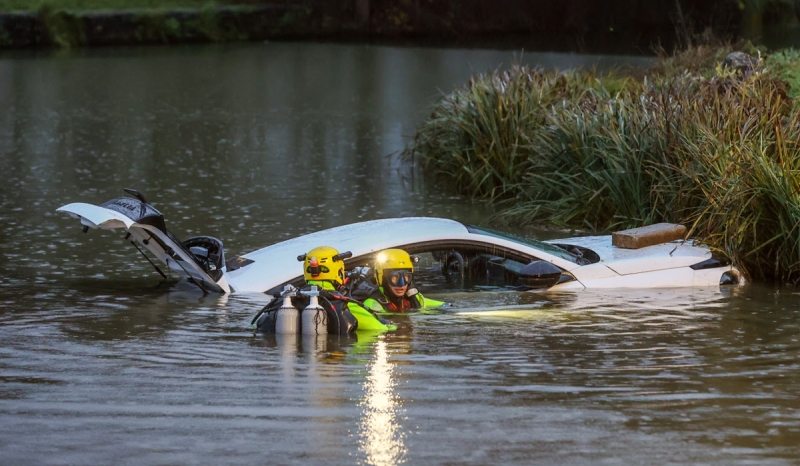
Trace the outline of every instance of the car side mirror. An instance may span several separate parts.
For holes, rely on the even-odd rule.
[[[518,275],[518,281],[519,285],[540,289],[549,288],[558,283],[563,271],[548,261],[538,260],[530,263],[521,268]]]

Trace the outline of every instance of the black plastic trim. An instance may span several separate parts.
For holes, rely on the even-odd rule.
[[[122,214],[134,221],[134,222],[152,226],[167,234],[168,232],[165,224],[163,215],[151,205],[136,199],[125,197],[123,198],[116,198],[108,201],[100,205],[100,206]]]
[[[240,268],[245,267],[255,262],[252,260],[238,256],[230,259],[225,262],[226,271],[231,272]]]
[[[690,266],[693,270],[703,270],[716,268],[728,266],[731,264],[730,260],[721,257],[713,256],[712,257],[704,261],[695,264]]]
[[[733,271],[727,271],[722,274],[720,281],[720,285],[739,285],[740,281],[738,274]]]

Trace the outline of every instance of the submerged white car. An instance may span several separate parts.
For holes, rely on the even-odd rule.
[[[84,203],[72,203],[56,209],[80,220],[84,228],[119,229],[149,251],[172,271],[187,277],[205,290],[225,293],[238,292],[262,292],[274,295],[286,284],[301,285],[302,269],[297,257],[318,246],[330,246],[353,254],[344,262],[348,271],[372,264],[375,253],[387,248],[400,248],[423,259],[418,269],[437,271],[448,280],[468,280],[471,285],[499,286],[519,290],[554,290],[575,291],[590,288],[640,288],[713,286],[743,283],[739,273],[727,260],[713,256],[707,247],[688,241],[676,240],[634,249],[612,246],[612,236],[580,237],[548,241],[538,241],[446,219],[421,217],[373,220],[337,227],[290,239],[226,261],[222,241],[212,237],[194,237],[182,242],[166,228],[163,216],[137,190],[125,189],[133,196],[113,199],[98,206]]]

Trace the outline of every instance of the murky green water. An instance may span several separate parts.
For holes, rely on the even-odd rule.
[[[266,299],[260,295],[206,296],[187,283],[164,282],[120,235],[97,231],[81,234],[78,223],[53,212],[59,205],[79,201],[99,203],[122,194],[121,187],[140,188],[165,215],[169,228],[183,237],[206,233],[223,239],[230,256],[328,226],[390,216],[429,215],[482,223],[489,213],[481,206],[440,192],[420,181],[396,156],[439,94],[467,81],[470,73],[509,64],[515,59],[511,52],[471,51],[303,44],[254,44],[219,47],[104,49],[64,56],[20,54],[0,56],[0,160],[4,177],[0,194],[0,460],[4,464],[583,464],[797,464],[800,453],[800,291],[754,286],[730,289],[587,292],[575,294],[468,293],[437,295],[456,303],[452,312],[401,317],[397,333],[316,340],[253,336],[248,323]],[[594,57],[525,53],[521,61],[563,67],[596,62]]]

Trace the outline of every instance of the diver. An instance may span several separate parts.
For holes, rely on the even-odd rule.
[[[412,258],[407,252],[401,249],[388,249],[380,252],[376,257],[374,268],[374,274],[375,286],[366,289],[362,287],[352,293],[357,297],[365,295],[364,304],[368,309],[377,312],[406,312],[425,308],[429,309],[443,306],[445,302],[424,298],[413,284],[413,263],[418,261],[417,257]]]
[[[305,309],[316,300],[308,298],[317,292],[311,292],[313,286],[318,290],[318,303],[324,310],[327,317],[327,334],[344,334],[359,330],[382,331],[395,330],[396,326],[382,319],[356,301],[342,293],[345,281],[344,260],[352,255],[350,252],[339,253],[336,249],[328,246],[322,246],[313,249],[305,254],[298,256],[298,261],[303,261],[305,286],[298,291],[289,286],[285,296],[277,296],[256,315],[252,322],[258,330],[267,333],[274,333],[281,330],[276,327],[279,312],[287,296],[291,299],[291,306],[297,310]],[[303,333],[298,327],[294,333]]]

